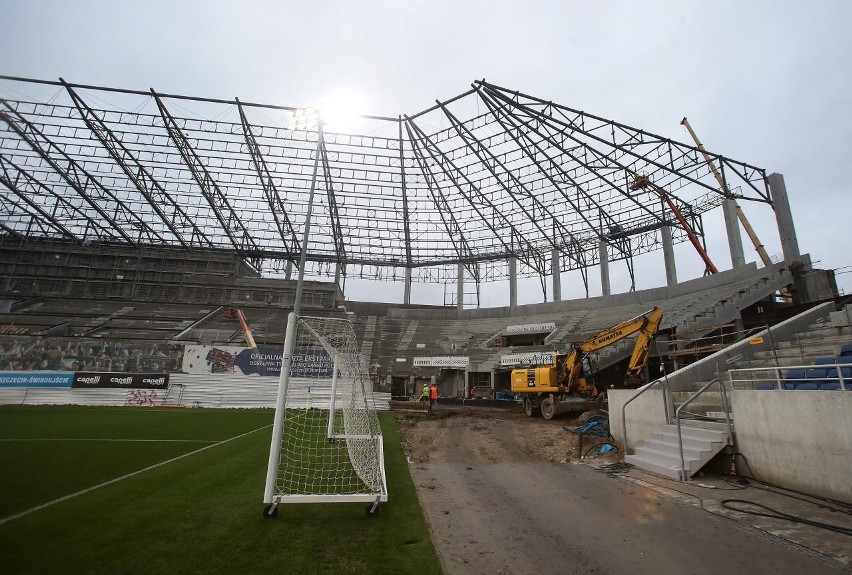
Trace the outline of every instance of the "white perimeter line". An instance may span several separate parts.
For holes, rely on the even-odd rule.
[[[19,513],[0,519],[0,525],[22,517],[56,504],[84,494],[145,472],[206,450],[232,441],[273,426],[270,424],[259,428],[201,448],[193,451],[147,467],[107,481],[99,484],[45,503]]]
[[[0,442],[43,442],[66,441],[101,442],[171,442],[194,443],[216,443],[215,441],[205,440],[179,439],[128,439],[106,438],[3,438]]]

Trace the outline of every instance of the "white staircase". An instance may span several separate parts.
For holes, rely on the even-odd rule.
[[[690,477],[696,473],[729,443],[725,423],[691,420],[681,420],[681,434],[686,475]],[[645,441],[634,450],[634,454],[625,456],[625,461],[641,469],[673,479],[680,479],[680,459],[676,425],[670,424],[664,426],[654,433],[651,439]]]

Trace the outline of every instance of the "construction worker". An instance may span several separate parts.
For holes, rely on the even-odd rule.
[[[431,412],[432,407],[437,400],[438,396],[437,384],[432,383],[429,388],[430,408]]]
[[[417,401],[429,399],[430,397],[430,387],[428,384],[424,383],[420,396]]]

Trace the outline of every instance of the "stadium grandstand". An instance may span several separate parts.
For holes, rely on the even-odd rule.
[[[163,371],[184,386],[205,371],[247,375],[234,361],[248,341],[232,310],[240,309],[258,348],[281,349],[288,312],[293,309],[302,239],[306,238],[302,303],[306,313],[350,318],[377,389],[400,396],[412,395],[423,378],[437,377],[443,396],[468,397],[473,387],[508,388],[508,371],[536,354],[552,352],[657,305],[665,314],[650,369],[677,369],[740,339],[750,327],[779,321],[816,303],[838,297],[832,271],[813,269],[808,255],[800,253],[782,176],[707,150],[486,82],[476,80],[469,90],[416,114],[359,117],[357,133],[324,128],[320,111],[143,91],[4,77],[0,81],[28,98],[0,100],[0,194],[3,215],[0,236],[0,331],[4,346],[0,369],[7,371]],[[742,202],[769,206],[776,218],[782,257],[747,264],[741,237]],[[611,293],[609,263],[625,261],[633,287],[636,256],[662,251],[666,284],[652,289]],[[404,283],[402,304],[350,301],[345,294],[345,278]],[[732,269],[719,271],[707,253],[702,215],[717,209],[723,211]],[[509,306],[496,308],[466,307],[465,286],[500,280],[509,284]],[[706,266],[704,277],[678,282],[673,245],[690,241]],[[413,282],[453,285],[451,306],[420,305],[411,300]],[[545,303],[518,306],[518,277],[537,278]],[[571,270],[581,273],[587,298],[562,300],[561,275]],[[599,353],[600,369],[626,361],[629,344]],[[227,348],[228,361],[190,361],[189,347],[208,358]],[[601,294],[589,293],[591,273],[600,273]]]

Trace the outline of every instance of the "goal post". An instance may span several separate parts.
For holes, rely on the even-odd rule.
[[[288,321],[271,440],[264,496],[264,517],[276,517],[279,505],[289,503],[366,502],[368,515],[374,514],[379,503],[387,500],[382,437],[371,388],[351,323],[347,319],[298,316],[291,312]]]

